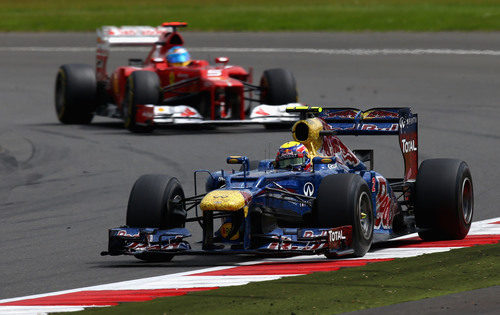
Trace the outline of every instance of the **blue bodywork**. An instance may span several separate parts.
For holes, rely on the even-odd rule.
[[[135,255],[146,252],[174,255],[183,254],[261,253],[286,254],[314,254],[341,255],[353,253],[352,246],[352,226],[321,228],[314,227],[310,219],[322,180],[327,176],[348,173],[358,174],[366,183],[371,194],[374,224],[374,242],[385,240],[411,231],[406,225],[403,229],[395,222],[401,222],[402,207],[394,191],[394,180],[388,180],[378,173],[370,169],[359,159],[353,164],[344,154],[338,153],[326,159],[314,157],[312,171],[297,171],[274,169],[274,160],[262,160],[255,169],[249,170],[248,158],[241,156],[228,158],[227,162],[242,167],[239,171],[219,171],[210,173],[206,185],[207,193],[211,191],[239,191],[245,198],[245,207],[237,211],[220,211],[218,218],[222,218],[220,227],[213,228],[215,211],[203,211],[203,216],[197,217],[204,230],[203,250],[194,250],[186,240],[191,234],[187,229],[181,228],[165,230],[154,228],[134,228],[125,226],[109,230],[109,245],[107,254],[114,255],[126,254]],[[406,108],[386,108],[363,112],[355,109],[328,109],[317,115],[325,125],[328,133],[336,135],[399,135],[401,148],[405,164],[405,178],[398,179],[399,183],[397,187],[410,187],[407,183],[413,181],[417,173],[413,173],[417,159],[416,152],[416,117]],[[196,208],[204,195],[200,195]],[[352,151],[345,149],[353,156]]]

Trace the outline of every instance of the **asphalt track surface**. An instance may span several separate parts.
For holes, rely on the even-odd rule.
[[[129,257],[102,257],[98,254],[107,247],[107,229],[124,224],[128,194],[135,180],[144,173],[161,173],[179,177],[187,194],[193,194],[192,169],[226,169],[225,156],[232,154],[245,154],[254,159],[272,156],[280,144],[291,139],[288,131],[268,131],[260,126],[225,127],[214,130],[161,129],[150,135],[134,135],[125,131],[118,120],[98,118],[90,126],[66,126],[58,123],[53,108],[54,79],[58,66],[65,63],[94,63],[95,34],[25,34],[3,33],[0,37],[0,165],[0,229],[2,237],[0,244],[0,299],[172,273],[248,260],[248,257],[177,257],[170,263],[146,264]],[[500,154],[500,59],[500,33],[362,33],[358,34],[298,33],[185,33],[186,47],[191,48],[193,57],[211,59],[222,54],[231,58],[230,63],[253,67],[257,78],[264,69],[282,67],[291,70],[296,76],[301,101],[312,105],[353,106],[365,109],[376,106],[411,106],[419,115],[419,144],[420,160],[437,157],[454,157],[468,162],[474,180],[476,220],[499,216],[500,195],[497,191],[499,171],[496,163]],[[352,148],[375,148],[375,168],[388,177],[402,175],[402,160],[396,137],[353,137],[344,139]],[[144,56],[145,52],[118,51],[112,55],[118,65],[127,58]],[[193,224],[193,242],[200,240],[200,229]],[[323,49],[316,52],[299,49]],[[362,49],[362,54],[348,49]],[[244,48],[263,48],[252,51]]]

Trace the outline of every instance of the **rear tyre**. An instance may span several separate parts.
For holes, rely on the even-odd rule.
[[[467,235],[471,225],[473,214],[473,185],[470,170],[468,166],[465,162],[454,159],[430,159],[422,162],[418,171],[416,182],[415,214],[417,226],[423,230],[419,232],[419,236],[424,240],[463,239]]]
[[[57,116],[60,122],[67,124],[89,124],[93,117],[96,106],[96,102],[97,86],[95,72],[91,66],[84,64],[67,64],[60,67],[56,78],[55,95],[55,107]]]
[[[125,90],[125,94],[122,106],[124,122],[124,127],[133,132],[152,132],[154,129],[154,125],[152,121],[145,125],[140,124],[136,121],[137,105],[154,104],[160,104],[160,82],[157,74],[150,71],[134,71],[127,79]]]
[[[353,256],[358,257],[364,256],[369,249],[373,240],[374,218],[370,191],[367,184],[359,175],[353,174],[338,174],[326,176],[321,182],[315,202],[315,211],[314,213],[316,225],[321,228],[329,228],[347,225],[352,225],[353,246],[354,252]],[[334,258],[336,255],[327,254],[327,258]]]
[[[279,68],[273,69],[265,70],[261,78],[260,84],[261,90],[261,103],[271,105],[280,105],[297,102],[298,98],[295,79],[293,75],[290,71]]]

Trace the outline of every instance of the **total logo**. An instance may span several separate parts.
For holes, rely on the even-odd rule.
[[[342,240],[345,240],[346,238],[347,237],[343,236],[342,230],[338,230],[334,231],[330,230],[331,231],[328,231],[329,236],[329,240],[330,242],[334,242]]]
[[[417,151],[417,147],[415,145],[415,140],[406,141],[405,139],[402,139],[402,149],[403,153],[405,153]]]

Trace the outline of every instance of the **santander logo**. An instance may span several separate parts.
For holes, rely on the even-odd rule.
[[[181,113],[181,116],[184,117],[190,117],[196,115],[196,112],[194,112],[188,108],[186,108],[184,112]]]
[[[266,112],[261,108],[259,110],[255,112],[255,114],[262,115],[262,116],[266,116],[270,115],[270,114]]]

